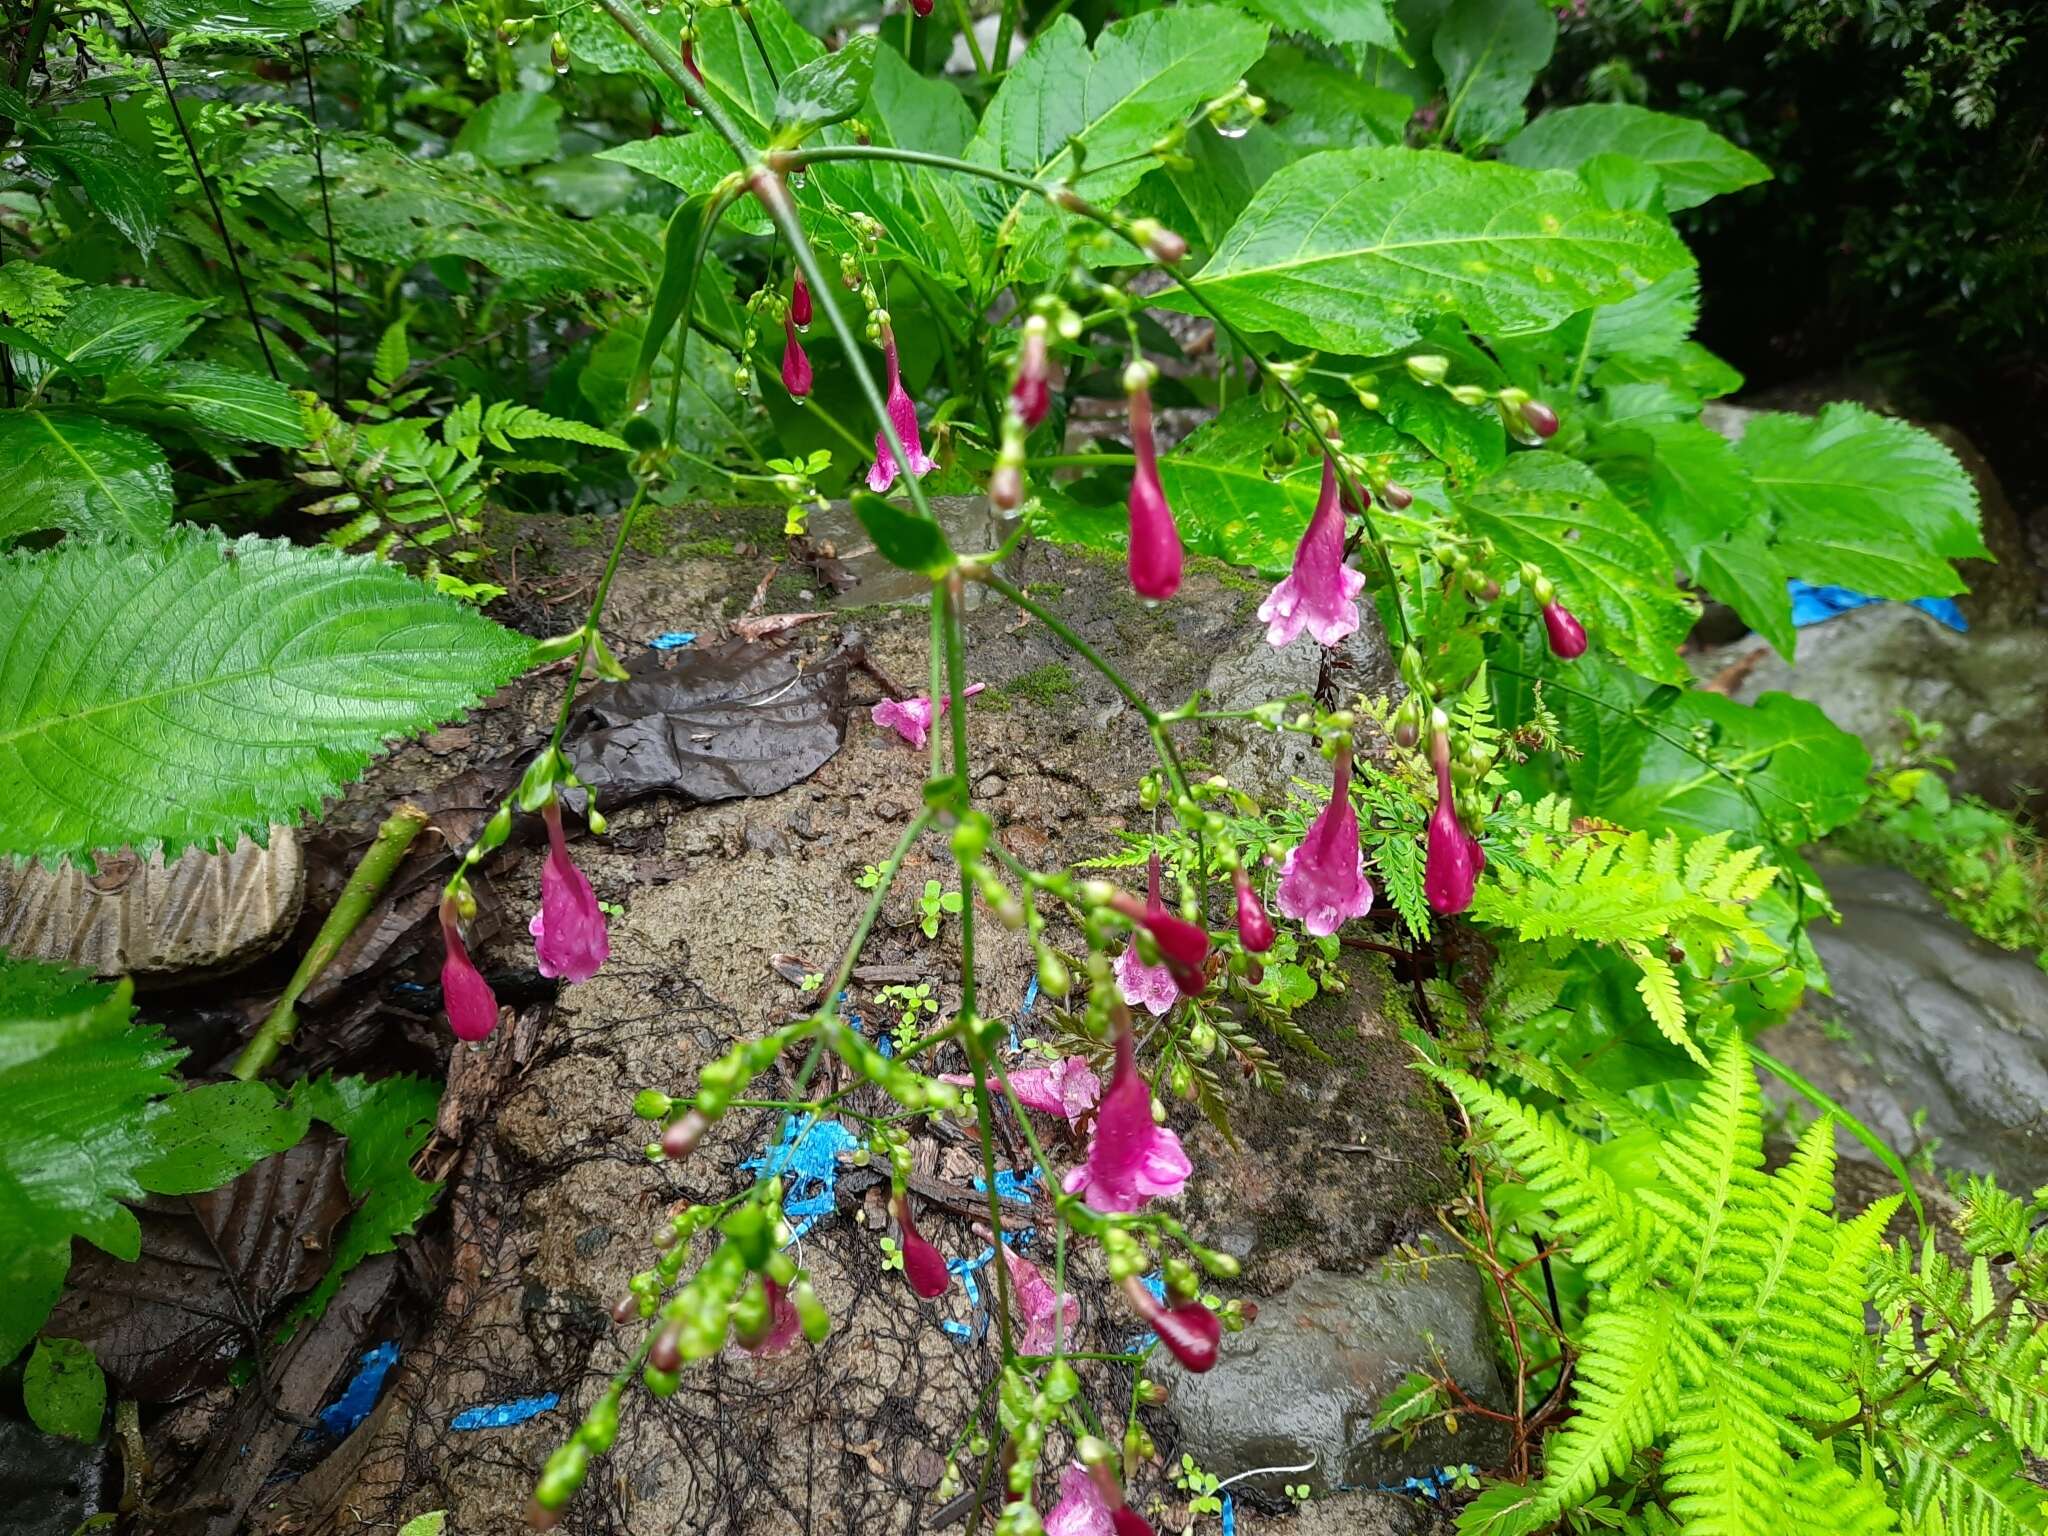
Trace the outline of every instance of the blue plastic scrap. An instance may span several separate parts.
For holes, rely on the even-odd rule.
[[[651,648],[661,651],[666,651],[689,646],[697,637],[696,632],[665,632],[655,636],[648,642]]]
[[[1141,1279],[1141,1283],[1157,1301],[1165,1302],[1165,1289],[1162,1270],[1156,1269]],[[1131,1353],[1144,1353],[1159,1343],[1157,1332],[1146,1330],[1134,1337],[1128,1347]]]
[[[1845,611],[1887,601],[1839,586],[1816,584],[1793,578],[1787,583],[1792,602],[1792,621],[1795,627],[1806,627],[1823,622]],[[1957,605],[1948,598],[1928,597],[1915,600],[1911,604],[1956,632],[1967,632],[1968,624]]]
[[[836,1119],[820,1119],[807,1113],[790,1121],[780,1142],[761,1156],[743,1161],[739,1167],[752,1172],[781,1175],[785,1182],[784,1209],[787,1216],[805,1218],[797,1224],[794,1237],[804,1236],[817,1219],[836,1209],[836,1185],[840,1155],[858,1149],[861,1141]]]
[[[1222,1495],[1221,1516],[1221,1536],[1236,1536],[1236,1515],[1233,1495],[1226,1493]]]
[[[1032,1199],[1032,1187],[1041,1176],[1041,1170],[1035,1166],[1020,1175],[1014,1169],[999,1169],[994,1179],[998,1198],[1028,1205]],[[977,1192],[987,1193],[987,1181],[977,1174],[972,1181]]]
[[[362,1354],[359,1368],[337,1400],[318,1414],[318,1424],[323,1433],[336,1438],[346,1436],[364,1420],[375,1406],[387,1375],[400,1356],[397,1342],[388,1341],[377,1345]]]
[[[561,1398],[556,1392],[516,1399],[502,1403],[472,1407],[455,1414],[450,1421],[450,1429],[460,1433],[508,1427],[526,1422],[557,1407]]]

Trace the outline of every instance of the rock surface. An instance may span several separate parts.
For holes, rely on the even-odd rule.
[[[606,1314],[650,1253],[645,1235],[678,1202],[730,1194],[774,1131],[772,1112],[733,1112],[684,1165],[648,1164],[630,1101],[640,1087],[685,1090],[704,1061],[801,1008],[785,963],[827,972],[848,937],[864,866],[882,861],[917,804],[924,757],[855,708],[845,747],[806,780],[771,797],[684,808],[660,798],[619,808],[607,836],[574,845],[600,899],[620,904],[605,971],[453,1057],[443,1124],[470,1122],[448,1184],[452,1250],[434,1274],[431,1317],[374,1414],[321,1466],[258,1507],[252,1530],[308,1536],[445,1509],[462,1536],[512,1536],[539,1466],[638,1341]],[[562,1525],[567,1532],[894,1533],[922,1529],[945,1456],[993,1372],[985,1269],[976,1306],[959,1286],[924,1304],[882,1263],[880,1193],[847,1171],[837,1212],[824,1214],[799,1245],[836,1327],[826,1344],[763,1360],[732,1352],[694,1371],[665,1403],[632,1389],[616,1450],[599,1464]],[[1243,1295],[1286,1286],[1317,1268],[1346,1283],[1428,1222],[1449,1165],[1446,1137],[1380,1004],[1374,972],[1359,966],[1352,989],[1305,1021],[1332,1064],[1274,1043],[1292,1082],[1278,1094],[1226,1088],[1243,1147],[1234,1152],[1183,1103],[1169,1112],[1214,1188],[1184,1202],[1192,1226],[1247,1257]],[[1035,868],[1114,851],[1118,833],[1146,825],[1135,784],[1153,758],[1136,712],[1044,630],[991,600],[969,615],[969,678],[989,686],[968,708],[977,783],[1006,848]],[[1071,551],[1029,546],[1012,569],[1160,704],[1187,699],[1251,627],[1244,584],[1196,561],[1176,601],[1149,611],[1131,601],[1119,566]],[[623,564],[608,613],[607,636],[625,658],[664,631],[714,633],[762,593],[765,613],[800,604],[814,577],[750,553],[749,528],[730,512],[655,527]],[[958,922],[923,936],[914,895],[949,866],[941,836],[927,834],[883,910],[849,1006],[873,1030],[889,1022],[879,981],[928,980],[947,1011],[959,998]],[[474,753],[399,749],[329,822],[352,825],[548,717],[560,679],[523,683],[471,723]],[[925,615],[858,604],[787,635],[801,656],[821,657],[851,622],[881,674],[915,688],[925,679]],[[523,916],[533,905],[539,860],[510,849],[485,868],[508,917],[478,958],[490,973],[531,970]],[[1023,938],[986,921],[977,926],[982,1009],[1018,1019],[1031,966]],[[541,523],[520,553],[520,569],[565,592],[602,552],[589,524]],[[1085,1246],[1072,1271],[1084,1347],[1120,1348],[1135,1326]],[[516,1427],[464,1434],[449,1427],[462,1408],[555,1391],[561,1407]],[[924,1134],[915,1143],[920,1177],[962,1188],[979,1172],[969,1141]],[[947,1255],[972,1260],[988,1248],[969,1215],[927,1200],[919,1224]],[[1131,1383],[1120,1367],[1087,1363],[1083,1384],[1114,1436]],[[1224,739],[1184,726],[1191,771],[1210,772]],[[1383,1316],[1390,1354],[1414,1348],[1411,1313]],[[1163,1455],[1177,1460],[1180,1434],[1170,1417],[1146,1410]],[[535,608],[532,628],[560,631],[575,614]],[[1022,1032],[1054,1033],[1057,1021],[1042,1001]],[[1285,1530],[1285,1520],[1246,1512],[1241,1531]],[[1154,1470],[1138,1486],[1171,1506],[1172,1487]],[[1047,1153],[1063,1168],[1079,1149],[1054,1132]]]
[[[1505,1425],[1467,1413],[1454,1437],[1434,1423],[1406,1447],[1392,1446],[1371,1427],[1383,1397],[1409,1373],[1446,1371],[1472,1398],[1498,1411],[1508,1406],[1494,1359],[1477,1274],[1467,1263],[1431,1263],[1426,1280],[1407,1266],[1347,1274],[1312,1269],[1277,1297],[1260,1303],[1257,1324],[1239,1335],[1226,1335],[1217,1368],[1203,1376],[1162,1368],[1183,1448],[1208,1472],[1226,1479],[1257,1468],[1313,1466],[1308,1471],[1270,1472],[1244,1480],[1247,1491],[1277,1494],[1286,1484],[1308,1482],[1318,1493],[1339,1489],[1383,1490],[1454,1464],[1496,1465],[1508,1454]]]
[[[1995,1174],[2010,1191],[2026,1192],[2048,1182],[2048,1043],[2041,1026],[2048,1017],[2048,978],[2030,956],[1997,950],[1955,922],[1913,878],[1894,871],[1831,864],[1821,870],[1844,922],[1809,930],[1830,974],[1834,997],[1815,999],[1791,1022],[1764,1036],[1760,1043],[1854,1113],[1903,1155],[1937,1136],[1942,1166]],[[1838,1139],[1845,1156],[1868,1158],[1868,1151],[1845,1135]],[[1916,1129],[1912,1116],[1923,1109],[1926,1124]],[[1775,1097],[1792,1103],[1786,1091],[1773,1087]]]

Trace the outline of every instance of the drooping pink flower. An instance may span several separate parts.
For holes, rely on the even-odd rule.
[[[551,846],[542,869],[541,905],[530,920],[529,931],[534,938],[538,968],[543,976],[581,984],[596,974],[609,955],[606,920],[588,880],[568,855],[558,802],[552,800],[542,809]]]
[[[1064,1335],[1070,1339],[1078,1322],[1078,1300],[1073,1296],[1058,1297],[1050,1281],[1040,1270],[1005,1244],[1000,1246],[1010,1274],[1014,1297],[1025,1328],[1016,1348],[1023,1354],[1050,1354],[1053,1350],[1060,1317],[1064,1314]]]
[[[779,1354],[787,1350],[800,1334],[800,1320],[798,1314],[784,1287],[764,1274],[760,1280],[770,1303],[767,1329],[755,1339],[740,1337],[741,1346],[752,1354],[766,1356]]]
[[[1033,315],[1024,324],[1020,345],[1017,372],[1011,391],[1011,399],[1019,419],[1026,429],[1034,429],[1043,421],[1049,410],[1051,395],[1048,355],[1048,324],[1042,316]]]
[[[444,960],[441,972],[443,1000],[452,1033],[461,1040],[475,1042],[488,1038],[498,1022],[498,1006],[493,991],[473,964],[465,946],[452,900],[444,900],[439,913],[444,945]]]
[[[1008,1085],[1022,1106],[1062,1118],[1071,1123],[1091,1111],[1101,1096],[1101,1083],[1085,1057],[1072,1055],[1059,1062],[1041,1067],[1024,1068],[1007,1073]],[[972,1087],[974,1079],[968,1074],[942,1074],[940,1080],[959,1087]]]
[[[1140,1279],[1133,1275],[1122,1283],[1129,1304],[1156,1334],[1185,1369],[1200,1374],[1215,1365],[1222,1327],[1215,1313],[1195,1299],[1170,1307],[1155,1297]]]
[[[1350,802],[1351,749],[1348,743],[1337,755],[1330,800],[1308,829],[1301,842],[1286,855],[1274,902],[1285,916],[1302,921],[1310,934],[1321,938],[1333,933],[1345,921],[1367,915],[1372,905],[1373,887],[1367,878],[1355,809]]]
[[[1077,1462],[1070,1462],[1062,1473],[1058,1501],[1044,1518],[1044,1536],[1116,1536],[1111,1512],[1089,1471]]]
[[[923,450],[915,407],[902,384],[897,346],[892,329],[885,325],[882,330],[888,386],[886,404],[889,420],[907,455],[909,473],[920,478],[936,466]],[[867,476],[868,487],[878,494],[888,491],[900,473],[898,461],[886,433],[878,432],[876,436],[876,459]]]
[[[1160,893],[1160,859],[1155,851],[1148,863],[1148,898],[1142,906],[1128,893],[1118,893],[1110,905],[1148,932],[1160,951],[1161,964],[1181,993],[1190,996],[1197,996],[1207,987],[1206,964],[1210,950],[1207,931],[1166,911]],[[1135,988],[1139,972],[1152,969],[1139,961],[1131,961],[1130,978]],[[1135,953],[1136,943],[1126,953],[1127,957]],[[1151,1008],[1157,1014],[1164,1008]]]
[[[789,317],[800,332],[808,330],[813,318],[813,304],[811,292],[801,272],[793,274],[789,311]]]
[[[1268,624],[1267,642],[1276,648],[1291,644],[1306,628],[1319,645],[1334,646],[1357,629],[1360,621],[1357,599],[1365,584],[1364,576],[1344,563],[1344,520],[1338,497],[1338,484],[1332,461],[1326,455],[1319,499],[1295,554],[1292,570],[1261,603],[1257,617]]]
[[[804,401],[813,389],[813,367],[798,337],[793,309],[785,318],[786,343],[781,365],[782,384],[794,400]]]
[[[1099,1105],[1085,1163],[1069,1172],[1062,1185],[1068,1193],[1081,1193],[1089,1207],[1104,1212],[1137,1211],[1150,1197],[1178,1195],[1193,1170],[1174,1131],[1153,1122],[1150,1089],[1136,1067],[1132,1032],[1127,1026],[1117,1036],[1115,1066],[1110,1083]]]
[[[1142,1007],[1155,1016],[1163,1015],[1179,1000],[1180,991],[1166,965],[1146,965],[1142,959],[1134,939],[1114,964],[1114,976],[1119,995],[1130,1007]]]
[[[1560,659],[1572,660],[1584,655],[1588,645],[1586,633],[1577,617],[1561,603],[1554,600],[1543,605],[1542,615],[1551,652]]]
[[[1183,547],[1158,472],[1149,388],[1142,365],[1135,365],[1125,376],[1129,398],[1130,432],[1136,463],[1128,498],[1129,524],[1128,570],[1134,591],[1142,598],[1157,602],[1173,597],[1182,579]]]
[[[1271,949],[1276,939],[1276,934],[1271,920],[1252,885],[1248,874],[1241,868],[1234,872],[1237,928],[1241,944],[1247,953],[1263,953]]]
[[[1456,915],[1468,909],[1473,899],[1480,867],[1480,850],[1476,839],[1467,831],[1457,813],[1452,785],[1448,734],[1440,729],[1433,733],[1432,752],[1438,788],[1438,800],[1427,826],[1424,889],[1431,908],[1442,916]]]
[[[950,1275],[943,1255],[919,1233],[913,1222],[908,1195],[895,1198],[894,1211],[900,1230],[900,1247],[904,1261],[904,1272],[913,1290],[924,1299],[933,1299],[945,1292],[950,1282]]]
[[[876,704],[871,711],[871,718],[876,725],[893,729],[914,748],[923,748],[927,743],[934,713],[930,699],[922,694],[904,700],[886,699]],[[940,698],[937,714],[942,719],[950,708],[950,695]],[[976,683],[963,690],[963,697],[970,697],[982,691],[987,685]]]

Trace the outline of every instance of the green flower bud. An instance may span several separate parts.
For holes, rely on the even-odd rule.
[[[651,1120],[664,1120],[673,1109],[673,1101],[668,1095],[652,1089],[643,1089],[633,1099],[633,1112],[638,1117]]]
[[[588,1463],[588,1450],[576,1440],[572,1440],[552,1453],[545,1465],[534,1490],[534,1501],[542,1510],[557,1511],[563,1508],[581,1487],[586,1475]]]

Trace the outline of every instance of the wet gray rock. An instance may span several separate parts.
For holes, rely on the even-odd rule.
[[[1898,872],[1843,864],[1822,870],[1844,922],[1809,930],[1833,981],[1834,998],[1817,998],[1789,1023],[1765,1035],[1760,1043],[1848,1108],[1904,1155],[1928,1137],[1939,1137],[1943,1166],[1996,1174],[2006,1187],[2026,1192],[2048,1181],[2048,1047],[2040,1028],[2048,1013],[2048,978],[2028,955],[2008,953],[1985,943],[1948,916],[1918,882]],[[1839,1142],[1845,1155],[1868,1157],[1867,1150],[1845,1135]],[[1926,1111],[1924,1130],[1911,1123],[1917,1110]]]
[[[1819,704],[1837,725],[1857,736],[1877,756],[1896,751],[1905,738],[1901,709],[1946,727],[1940,749],[1956,761],[1955,788],[2001,805],[2039,805],[2048,779],[2048,631],[2030,628],[1981,628],[1959,635],[1907,604],[1890,603],[1853,610],[1799,632],[1797,662],[1790,665],[1754,636],[1707,652],[1698,667],[1705,678],[1733,668],[1742,673],[1731,695],[1746,705],[1766,691],[1783,691]]]
[[[1242,630],[1228,637],[1204,682],[1205,707],[1218,711],[1244,710],[1292,694],[1316,694],[1321,688],[1330,699],[1348,701],[1355,695],[1400,694],[1395,657],[1379,625],[1370,621],[1330,652],[1305,635],[1278,650],[1266,642],[1264,626],[1255,620],[1256,600],[1248,593]],[[1292,779],[1326,780],[1327,773],[1311,740],[1295,734],[1276,738],[1273,732],[1248,721],[1219,723],[1215,731],[1216,769],[1250,792],[1270,801],[1283,798]]]
[[[37,1432],[32,1426],[12,1419],[0,1419],[0,1536],[69,1536],[88,1520],[112,1509],[116,1472],[111,1446],[105,1442],[86,1444]]]
[[[1347,1493],[1317,1498],[1302,1506],[1289,1528],[1290,1536],[1448,1536],[1455,1526],[1449,1514],[1434,1502],[1416,1496],[1384,1493]],[[1240,1528],[1255,1533],[1265,1527],[1240,1518]]]
[[[1508,1406],[1491,1347],[1478,1276],[1466,1263],[1430,1264],[1427,1278],[1408,1265],[1354,1274],[1311,1271],[1272,1301],[1261,1302],[1256,1322],[1240,1334],[1225,1334],[1220,1360],[1211,1372],[1192,1376],[1169,1365],[1158,1369],[1181,1432],[1179,1448],[1220,1479],[1258,1468],[1315,1465],[1308,1472],[1270,1473],[1244,1481],[1248,1491],[1277,1494],[1285,1484],[1307,1482],[1320,1493],[1335,1488],[1381,1489],[1455,1463],[1497,1464],[1507,1451],[1503,1425],[1466,1414],[1455,1437],[1432,1425],[1405,1448],[1387,1445],[1370,1425],[1383,1397],[1411,1371],[1433,1372],[1436,1358],[1471,1397],[1498,1410]]]

